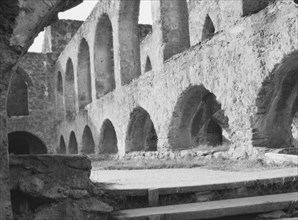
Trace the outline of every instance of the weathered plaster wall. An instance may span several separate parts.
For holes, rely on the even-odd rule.
[[[55,124],[55,92],[54,94],[55,85],[53,79],[54,78],[52,70],[54,62],[51,54],[27,53],[21,60],[19,65],[24,71],[24,77],[26,80],[28,91],[28,115],[18,116],[13,116],[8,118],[8,133],[19,131],[25,131],[30,133],[42,140],[47,147],[49,153],[53,153],[56,145]],[[15,100],[8,100],[9,102],[13,102]]]
[[[229,127],[226,131],[232,141],[237,144],[251,144],[252,133],[251,124],[251,118],[256,112],[256,102],[257,95],[265,78],[273,69],[276,64],[280,63],[284,56],[297,50],[297,16],[294,2],[280,0],[257,13],[243,18],[239,16],[234,25],[226,25],[226,29],[215,35],[212,39],[197,45],[182,53],[176,55],[160,66],[160,56],[155,56],[151,59],[153,70],[132,81],[129,85],[122,86],[118,81],[115,90],[96,100],[95,96],[94,69],[93,50],[90,45],[92,91],[92,103],[86,106],[85,110],[80,112],[75,120],[61,123],[57,129],[59,134],[63,134],[64,138],[67,144],[71,130],[75,132],[79,143],[85,124],[89,125],[93,134],[96,146],[99,141],[99,133],[104,120],[109,119],[114,126],[118,140],[119,154],[125,154],[125,142],[130,115],[136,107],[140,106],[148,112],[154,124],[158,138],[158,149],[170,147],[169,134],[170,130],[176,128],[169,126],[175,117],[174,108],[182,93],[193,85],[201,85],[215,95],[229,121]],[[87,20],[64,50],[56,64],[56,71],[61,71],[64,79],[66,61],[70,56],[76,66],[77,62],[78,46],[82,37],[86,38],[89,44],[93,45],[95,35],[92,31],[101,13],[108,13],[112,22],[114,33],[114,42],[117,48],[118,38],[117,16],[112,12],[111,7],[117,5],[113,1],[110,5],[104,2],[101,7],[97,6]],[[153,28],[153,33],[144,40],[141,46],[142,63],[146,54],[155,54],[162,47],[156,38],[161,37],[160,32],[154,32]],[[117,50],[115,50],[115,73],[116,83],[121,73],[118,64],[119,60]],[[77,92],[77,73],[75,69],[75,86]]]

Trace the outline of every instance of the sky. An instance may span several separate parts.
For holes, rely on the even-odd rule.
[[[58,14],[59,19],[83,20],[85,20],[89,15],[96,4],[98,0],[84,0],[84,2],[73,8],[64,12]],[[151,8],[150,4],[151,0],[141,0],[140,6],[140,10],[139,23],[144,24],[152,24]],[[44,32],[42,32],[35,38],[34,42],[29,49],[29,52],[41,52],[43,39],[44,37]]]

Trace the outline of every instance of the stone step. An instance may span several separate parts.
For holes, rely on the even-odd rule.
[[[272,195],[260,196],[225,200],[217,201],[176,205],[147,208],[124,210],[112,213],[112,215],[114,220],[145,220],[149,219],[160,220],[180,220],[203,219],[209,219],[227,216],[231,216],[248,214],[270,212],[270,211],[286,209],[295,201],[295,206],[298,207],[298,192],[292,193],[278,194]]]

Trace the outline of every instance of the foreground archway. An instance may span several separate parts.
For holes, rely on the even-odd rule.
[[[221,105],[216,100],[216,96],[202,86],[199,86],[193,86],[187,89],[179,98],[175,107],[170,126],[168,137],[171,147],[175,149],[182,149],[199,146],[200,145],[208,145],[215,146],[223,143],[222,128],[228,127],[228,120],[221,109]]]
[[[103,123],[100,133],[99,148],[99,153],[101,153],[114,154],[118,152],[117,139],[116,133],[114,127],[112,123],[109,119],[106,119]]]
[[[66,154],[66,146],[65,141],[62,135],[60,138],[59,145],[59,147],[57,151],[58,154]]]
[[[256,146],[272,148],[279,148],[292,147],[296,142],[297,135],[294,130],[297,129],[298,95],[298,51],[297,51],[285,57],[282,61],[265,80],[256,100],[256,104],[258,108],[257,114],[255,115],[252,123],[253,139],[253,145]]]
[[[39,138],[32,134],[24,131],[19,131],[15,132],[12,132],[8,134],[9,144],[9,153],[12,154],[47,154],[47,148],[46,146]]]
[[[126,137],[126,152],[137,151],[156,151],[157,149],[157,142],[158,140],[154,125],[152,121],[148,112],[141,107],[136,107],[130,116],[130,121],[127,132]]]
[[[69,152],[69,154],[78,154],[78,146],[76,136],[74,132],[72,131],[70,135],[68,146]]]
[[[93,137],[91,130],[89,126],[85,126],[83,133],[81,146],[81,153],[86,154],[91,154],[95,153],[95,145]]]

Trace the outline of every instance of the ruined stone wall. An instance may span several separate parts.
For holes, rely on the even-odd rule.
[[[261,10],[265,8],[272,1],[268,0],[243,0],[227,1],[223,1],[211,0],[207,1],[189,0],[188,3],[189,18],[189,22],[190,40],[192,46],[202,41],[202,35],[204,27],[207,23],[207,29],[211,22],[214,27],[214,33],[222,31],[232,26],[236,25],[237,21],[243,17],[256,13]],[[206,20],[206,16],[210,16],[210,21]]]
[[[222,119],[223,127],[227,136],[234,144],[251,145],[252,134],[251,121],[256,112],[256,100],[264,79],[283,58],[298,48],[296,39],[297,31],[297,24],[296,7],[293,1],[282,1],[282,0],[268,6],[259,12],[246,17],[241,17],[243,8],[238,9],[236,18],[230,19],[220,18],[222,31],[214,35],[211,39],[194,46],[187,50],[174,56],[165,62],[161,62],[163,45],[161,43],[162,32],[153,27],[153,33],[143,40],[141,46],[141,64],[143,72],[145,58],[147,54],[151,55],[152,70],[137,77],[130,83],[123,86],[119,81],[125,72],[119,67],[122,58],[117,49],[120,40],[118,34],[122,30],[117,22],[117,3],[100,2],[61,54],[56,64],[56,72],[61,71],[64,82],[66,63],[70,57],[74,65],[74,86],[77,93],[77,87],[82,85],[77,81],[77,67],[78,47],[83,37],[87,40],[90,50],[90,56],[92,103],[86,106],[84,110],[79,111],[77,102],[76,118],[70,121],[64,120],[58,127],[57,144],[62,134],[67,146],[70,133],[74,131],[78,143],[81,143],[83,130],[86,125],[90,126],[95,142],[96,153],[100,142],[103,122],[108,119],[112,122],[117,136],[119,153],[124,154],[126,150],[128,130],[133,110],[139,106],[149,113],[158,137],[158,149],[175,148],[179,137],[179,121],[183,117],[179,100],[183,100],[185,92],[190,91],[194,86],[204,93],[212,92],[221,105],[222,113],[218,118],[227,117]],[[103,13],[107,13],[110,17],[113,28],[115,75],[116,85],[115,90],[98,99],[94,98],[96,94],[94,64],[96,62],[93,58],[94,50],[92,46],[96,38],[94,30],[97,22]],[[194,33],[190,30],[191,43],[200,42],[201,32]],[[196,22],[190,20],[190,26]],[[214,117],[220,113],[214,112]],[[215,28],[220,26],[215,23]]]
[[[23,131],[32,134],[40,139],[48,148],[48,153],[53,153],[56,145],[55,138],[56,140],[55,131],[55,99],[54,92],[55,86],[53,80],[53,74],[52,70],[54,62],[52,58],[51,54],[27,53],[22,59],[19,66],[22,70],[21,74],[27,84],[28,96],[28,114],[8,117],[8,133]],[[7,103],[16,101],[13,99],[8,99]]]
[[[66,20],[62,19],[57,21],[49,26],[45,28],[44,40],[42,48],[42,53],[52,53],[57,56],[60,54],[68,43],[79,28],[83,22],[84,21],[70,20]]]

